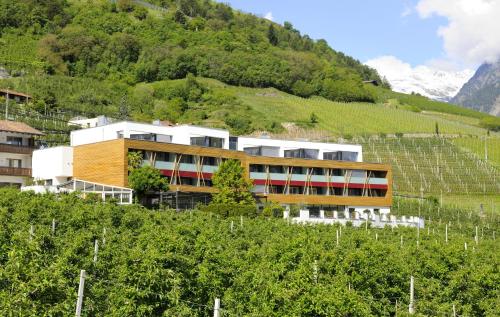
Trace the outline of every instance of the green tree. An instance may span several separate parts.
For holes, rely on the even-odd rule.
[[[279,40],[277,34],[277,33],[273,25],[273,23],[272,22],[269,26],[267,36],[270,43],[274,46],[278,45]]]
[[[169,187],[168,185],[168,181],[165,177],[161,175],[160,171],[152,166],[147,165],[137,168],[133,169],[129,174],[128,179],[129,186],[136,192],[139,202],[143,200],[144,196],[147,192],[156,191],[167,191]]]
[[[221,163],[218,169],[212,178],[213,186],[218,189],[218,192],[213,195],[213,202],[216,203],[250,205],[256,204],[251,192],[252,184],[250,180],[245,178],[243,168],[238,160],[230,159]]]
[[[310,121],[313,125],[314,124],[318,123],[319,118],[313,111],[310,116]]]
[[[142,154],[140,151],[132,151],[128,153],[128,171],[130,172],[141,167],[143,163],[143,159]]]

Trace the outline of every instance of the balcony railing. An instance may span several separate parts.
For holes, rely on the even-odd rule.
[[[32,172],[31,168],[24,168],[8,167],[4,167],[0,166],[0,175],[16,176],[20,176],[31,177]]]
[[[33,146],[28,146],[16,145],[10,144],[0,143],[0,153],[2,152],[7,153],[26,154],[32,154],[32,152],[37,148]]]

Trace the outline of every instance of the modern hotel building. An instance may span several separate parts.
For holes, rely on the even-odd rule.
[[[167,126],[123,121],[71,132],[71,146],[34,151],[33,178],[56,186],[69,178],[92,183],[123,188],[128,187],[128,152],[137,151],[142,153],[145,163],[158,168],[169,180],[171,193],[181,193],[194,196],[216,192],[210,179],[223,159],[237,159],[245,169],[245,176],[253,182],[253,192],[258,202],[272,201],[285,205],[299,205],[315,210],[326,210],[388,213],[392,202],[392,173],[390,165],[363,162],[362,146],[356,145],[280,140],[267,138],[231,137],[229,131],[188,125]]]

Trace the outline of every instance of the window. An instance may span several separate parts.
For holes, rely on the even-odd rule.
[[[224,139],[222,138],[211,137],[205,136],[201,136],[203,137],[191,137],[190,141],[191,145],[193,145],[207,147],[223,148],[224,144]]]
[[[357,161],[358,153],[356,152],[342,151],[338,151],[340,152],[324,152],[323,155],[323,159],[326,160],[333,160],[352,161]]]
[[[14,168],[21,168],[22,166],[22,160],[20,159],[8,159],[9,165],[9,167]]]
[[[269,172],[272,173],[276,173],[281,174],[285,173],[285,170],[283,166],[275,165],[277,166],[273,165],[270,165],[269,168]]]
[[[255,156],[279,157],[279,147],[263,146],[259,146],[257,147],[248,147],[244,148],[244,152],[250,155]]]
[[[356,152],[352,152],[342,151],[340,160],[347,161],[357,161],[358,153]]]
[[[295,186],[290,186],[289,189],[289,194],[300,194],[301,192],[301,187]]]
[[[339,152],[324,152],[323,155],[323,160],[339,160]]]
[[[313,149],[308,149],[300,148],[302,149],[286,150],[284,152],[284,157],[297,158],[313,159],[317,159],[319,154],[319,150]]]
[[[229,137],[229,149],[232,150],[237,150],[238,146],[238,137]]]
[[[263,165],[257,165],[254,164],[250,165],[250,172],[254,172],[263,173],[265,170]]]
[[[19,146],[23,145],[22,144],[22,137],[19,137],[7,136],[7,144]]]
[[[145,134],[132,134],[130,135],[130,139],[140,140],[151,141],[156,141],[156,134],[147,133]]]

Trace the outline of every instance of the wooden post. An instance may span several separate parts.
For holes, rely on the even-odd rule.
[[[475,229],[475,242],[477,246],[478,244],[479,239],[478,234],[478,226],[476,226]]]
[[[448,243],[448,224],[446,224],[445,229],[445,242]]]
[[[339,231],[337,228],[336,233],[336,244],[338,247],[339,243]]]
[[[32,240],[34,236],[34,226],[32,225],[30,226],[29,237],[29,241],[33,241]]]
[[[314,282],[316,285],[318,281],[318,267],[317,260],[314,260],[313,272],[313,276]]]
[[[85,270],[81,270],[80,274],[80,278],[78,291],[78,295],[76,309],[76,317],[80,317],[81,316],[82,302],[83,304],[84,288],[85,279],[86,275]]]
[[[230,226],[230,230],[232,234],[234,226],[234,221],[232,219]]]
[[[401,235],[400,240],[400,245],[402,248],[403,244],[403,235]]]
[[[214,312],[213,317],[220,317],[220,300],[219,298],[215,298],[214,307]]]
[[[54,217],[52,220],[52,225],[51,229],[53,236],[55,233],[56,223]]]
[[[106,229],[104,226],[103,231],[102,245],[104,246],[106,242]]]
[[[411,276],[410,283],[410,297],[409,310],[409,314],[414,314],[415,310],[414,309],[414,278],[415,277]]]
[[[377,242],[378,240],[378,233],[375,233],[375,238]]]
[[[95,239],[94,250],[94,255],[93,262],[95,263],[97,262],[98,248],[98,241],[99,240]]]
[[[467,241],[466,243],[465,241],[464,246],[465,252],[467,249]]]
[[[240,216],[240,227],[243,228],[243,216]]]

